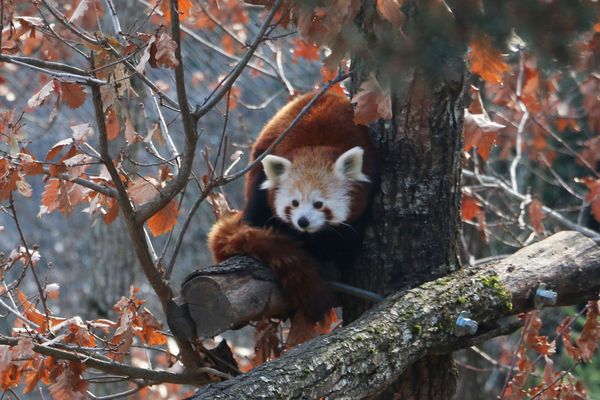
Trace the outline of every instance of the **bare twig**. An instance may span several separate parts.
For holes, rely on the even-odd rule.
[[[49,316],[49,312],[46,301],[46,295],[43,287],[41,281],[38,276],[32,261],[33,253],[31,252],[23,231],[20,223],[18,217],[16,210],[14,206],[14,199],[11,192],[9,199],[9,207],[12,213],[12,216],[19,234],[20,239],[26,253],[27,264],[32,272],[38,291],[40,300],[42,304],[44,311],[48,328],[50,328]]]
[[[563,226],[581,233],[597,242],[600,242],[600,233],[586,227],[580,225],[570,220],[558,212],[546,206],[542,206],[542,211],[548,216]],[[488,175],[476,174],[474,172],[467,170],[463,170],[462,173],[464,177],[474,178],[487,185],[492,185],[498,187],[511,196],[520,201],[525,201],[527,196],[514,190],[508,185],[499,179]]]
[[[100,396],[96,396],[88,390],[87,393],[92,399],[97,400],[112,400],[125,397],[128,397],[138,392],[148,385],[141,384],[136,387],[123,392],[117,393],[110,395]]]
[[[236,62],[240,62],[241,58],[235,56],[228,53],[224,50],[210,42],[204,39],[191,29],[186,27],[185,25],[181,25],[181,30],[186,33],[189,37],[202,45],[231,60]],[[268,76],[277,79],[277,72],[272,72],[268,71],[253,63],[249,62],[247,67]],[[141,4],[145,5],[145,6],[154,10],[157,14],[162,16],[163,14],[160,10],[156,10],[156,6],[153,6],[148,2],[144,0],[136,0]]]
[[[284,0],[276,0],[273,5],[268,15],[255,38],[244,55],[232,71],[230,75],[222,85],[199,109],[194,112],[194,118],[199,119],[214,107],[230,89],[246,66],[261,42],[264,40],[265,34],[283,1]]]
[[[28,66],[32,66],[42,68],[47,70],[60,71],[72,74],[83,76],[87,76],[87,71],[83,69],[63,63],[42,60],[34,58],[28,57],[10,55],[4,54],[0,54],[0,61],[11,63],[14,62],[19,62]]]
[[[14,58],[6,58],[6,56],[0,56],[0,61],[11,63],[29,68],[57,78],[64,79],[88,85],[103,85],[109,82],[95,78],[87,76],[64,72],[59,72],[52,70],[44,68],[25,62],[19,60]]]
[[[101,45],[100,41],[90,35],[82,29],[73,24],[69,22],[65,15],[63,14],[53,6],[49,2],[48,0],[42,0],[42,2],[51,14],[58,20],[68,29],[74,34],[84,40],[95,45]]]
[[[180,170],[176,177],[168,183],[159,196],[139,208],[135,217],[137,223],[144,222],[162,208],[186,185],[191,172],[197,140],[196,125],[197,121],[215,106],[231,88],[264,38],[265,33],[283,0],[276,1],[256,37],[245,54],[218,90],[208,99],[204,105],[191,114],[186,94],[183,66],[181,55],[180,25],[176,2],[171,2],[172,11],[171,12],[172,38],[176,43],[175,55],[180,64],[175,69],[175,75],[178,101],[181,110],[185,139],[183,154]]]

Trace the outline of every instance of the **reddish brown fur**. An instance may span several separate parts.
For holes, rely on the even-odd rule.
[[[333,296],[326,284],[319,275],[317,263],[307,254],[300,247],[297,243],[286,235],[273,230],[251,227],[241,222],[242,212],[238,212],[230,216],[224,217],[214,225],[208,236],[208,245],[216,262],[220,262],[235,255],[247,254],[269,265],[274,271],[292,303],[314,321],[319,321],[323,316],[334,304]]]
[[[272,154],[294,161],[313,163],[320,161],[330,165],[344,152],[359,145],[365,152],[363,158],[363,173],[368,176],[374,176],[376,172],[375,154],[366,127],[353,124],[353,109],[351,103],[345,96],[332,92],[325,92],[313,105],[287,134],[284,140],[275,147]],[[251,161],[253,161],[271,145],[288,126],[301,110],[313,97],[315,93],[309,93],[300,97],[283,107],[265,126],[252,148]],[[348,223],[363,214],[367,205],[366,184],[362,183],[356,183],[353,192],[352,206]],[[248,173],[245,188],[246,199],[250,198],[258,177],[263,167],[259,166]],[[273,191],[269,192],[269,198],[272,206]]]
[[[242,212],[219,220],[212,229],[208,238],[208,245],[217,263],[236,254],[247,254],[271,266],[294,305],[314,321],[318,321],[333,304],[333,295],[319,275],[317,262],[303,250],[300,244],[287,235],[271,228],[251,227],[242,222]],[[365,151],[363,158],[363,173],[368,176],[375,176],[374,152],[366,128],[353,124],[353,110],[348,98],[334,93],[325,93],[290,131],[282,142],[276,146],[272,154],[290,159],[295,165],[306,163],[307,171],[317,166],[331,170],[333,163],[343,152],[360,145]],[[268,122],[253,146],[251,156],[252,162],[273,143],[314,95],[310,93],[295,100],[284,107]],[[353,189],[349,222],[363,214],[367,205],[367,183],[356,183]],[[260,183],[256,181],[262,170],[262,164],[247,173],[245,194],[247,203]],[[272,209],[274,191],[269,189],[269,201]]]

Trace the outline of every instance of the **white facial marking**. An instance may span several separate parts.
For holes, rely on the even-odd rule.
[[[335,164],[325,169],[316,170],[300,170],[287,160],[277,156],[275,160],[267,160],[263,161],[268,180],[261,187],[275,190],[274,204],[276,216],[281,220],[291,225],[299,231],[312,233],[320,230],[329,225],[336,225],[346,222],[350,214],[351,190],[356,182],[369,182],[369,178],[362,173],[362,159],[364,151],[358,146],[345,152],[336,160]],[[275,161],[283,166],[272,168],[266,165]],[[323,203],[315,207],[315,202]],[[275,173],[283,170],[282,174]]]

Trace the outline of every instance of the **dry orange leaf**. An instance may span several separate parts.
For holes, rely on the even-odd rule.
[[[585,362],[589,362],[593,356],[600,343],[600,301],[591,301],[587,303],[587,308],[586,321],[579,337],[576,342],[581,352],[581,359]]]
[[[170,68],[178,67],[179,63],[175,56],[175,50],[177,46],[176,42],[164,31],[157,40],[152,45],[150,53],[151,55],[149,62],[153,68],[163,67]]]
[[[362,125],[367,125],[371,122],[381,119],[390,119],[392,115],[391,108],[391,100],[389,90],[382,89],[373,73],[371,73],[368,78],[361,85],[359,90],[353,98],[352,103],[356,105],[353,122]]]
[[[307,43],[300,39],[296,39],[294,42],[295,47],[294,48],[292,63],[297,63],[298,58],[303,58],[309,61],[320,61],[320,47],[316,45]]]
[[[108,211],[103,217],[104,222],[108,225],[110,225],[116,218],[117,217],[119,212],[119,208],[117,200],[113,198],[111,198],[108,202]]]
[[[544,231],[543,223],[544,213],[542,210],[542,203],[537,199],[533,199],[530,203],[528,207],[529,216],[534,229],[537,234],[542,234]]]
[[[88,382],[82,379],[82,375],[85,370],[85,367],[82,363],[74,361],[69,361],[68,365],[56,379],[48,388],[51,395],[54,400],[84,400],[88,398],[87,394]]]
[[[600,221],[600,180],[596,180],[589,178],[585,178],[581,180],[587,187],[589,191],[586,196],[586,200],[591,206],[592,214],[597,221]]]
[[[86,95],[82,86],[78,84],[74,83],[70,83],[60,82],[60,88],[62,95],[63,100],[70,108],[75,109],[79,107],[84,103]]]
[[[105,120],[107,135],[108,140],[113,140],[119,137],[120,127],[118,119],[116,113],[111,106],[105,113]]]
[[[465,108],[464,123],[463,127],[464,133],[465,151],[468,151],[475,146],[479,155],[485,160],[489,159],[491,148],[495,142],[499,130],[505,128],[505,126],[491,121],[486,114],[472,114]]]
[[[493,47],[490,38],[486,35],[482,34],[478,34],[471,42],[469,46],[470,50],[468,54],[468,58],[470,65],[471,72],[478,75],[486,81],[493,83],[503,83],[502,75],[509,70],[509,66],[502,60],[502,53]]]
[[[264,318],[256,323],[255,344],[255,353],[252,359],[252,366],[254,367],[268,361],[279,357],[281,353],[278,331],[278,324],[273,322],[268,318]]]
[[[191,14],[192,0],[178,0],[178,8],[181,20],[186,20]],[[159,9],[163,12],[164,22],[167,27],[170,23],[170,0],[161,0]]]
[[[159,330],[162,329],[162,324],[150,311],[145,308],[144,307],[140,314],[142,326],[141,335],[137,335],[143,339],[146,344],[151,345],[163,345],[167,343],[167,339],[165,335]]]
[[[29,108],[39,107],[45,100],[55,89],[54,84],[54,80],[50,80],[50,81],[46,83],[43,87],[28,100],[27,104]]]
[[[469,196],[463,193],[461,203],[461,208],[462,216],[463,220],[468,221],[472,220],[477,216],[481,209],[481,205],[480,204],[475,197]]]
[[[160,184],[155,178],[148,176],[144,177],[139,177],[132,180],[127,190],[131,198],[138,206],[146,203],[151,200],[159,194],[159,190]]]
[[[148,227],[153,236],[159,236],[172,230],[175,225],[176,225],[178,213],[179,212],[178,207],[177,201],[173,199],[166,206],[151,217],[148,221]]]

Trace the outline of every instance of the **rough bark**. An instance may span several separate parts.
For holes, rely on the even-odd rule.
[[[375,52],[364,59],[359,55],[353,58],[353,66],[363,68],[360,76],[355,77],[354,93],[372,68],[382,69],[380,76],[384,79],[388,78],[392,88],[392,119],[370,127],[377,148],[381,169],[381,188],[373,204],[371,225],[365,237],[361,258],[345,272],[344,282],[386,295],[396,291],[411,288],[459,269],[460,217],[460,171],[465,84],[464,46],[452,42],[452,25],[436,31],[431,26],[441,27],[442,22],[425,2],[408,0],[403,3],[403,12],[406,17],[404,32],[414,41],[418,54],[403,51],[401,44],[394,41],[378,19],[374,0],[364,0],[362,13],[356,21]],[[453,395],[456,384],[456,373],[439,373],[453,364],[443,357],[423,361],[418,369],[419,376],[412,375],[400,379],[399,385],[392,386],[381,398],[415,399],[426,393],[438,393],[437,399],[448,399]],[[352,321],[372,305],[347,296],[343,303],[344,323]]]
[[[545,283],[557,292],[559,305],[579,303],[588,299],[595,299],[600,289],[600,248],[591,240],[575,232],[563,232],[526,248],[503,260],[474,269],[461,270],[410,290],[392,295],[350,325],[290,350],[279,359],[265,364],[242,376],[201,389],[194,398],[226,399],[291,398],[318,398],[322,396],[360,398],[377,396],[399,377],[409,366],[414,365],[405,376],[419,377],[412,386],[406,378],[399,382],[401,393],[412,392],[415,398],[440,398],[446,395],[446,391],[440,392],[437,385],[425,387],[420,382],[432,373],[431,359],[437,365],[448,363],[447,357],[430,356],[421,361],[429,352],[437,354],[472,345],[476,338],[455,336],[455,321],[460,311],[470,311],[471,317],[479,323],[479,332],[485,340],[494,334],[499,318],[533,309],[533,296],[540,283]],[[447,365],[437,374],[452,375]]]

